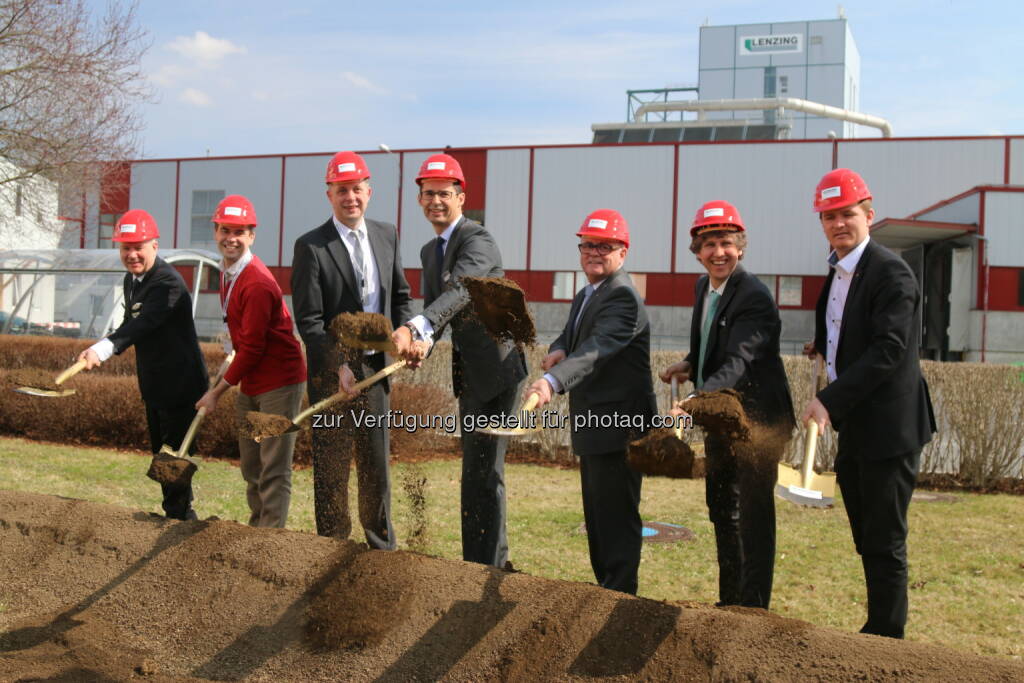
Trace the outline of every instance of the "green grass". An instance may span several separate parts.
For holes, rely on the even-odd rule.
[[[1002,495],[957,494],[955,502],[916,502],[910,508],[911,601],[907,638],[970,652],[1022,659],[1024,648],[1024,498]],[[828,510],[805,509],[778,500],[778,547],[772,611],[848,631],[856,631],[864,621],[864,588],[859,559],[854,552],[843,506]],[[592,582],[585,536],[578,532],[582,519],[578,472],[530,465],[507,465],[511,558],[517,568],[532,575],[572,581]],[[144,476],[150,459],[146,454],[44,444],[0,436],[0,488],[59,495],[159,512],[159,487]],[[647,520],[682,524],[697,534],[694,542],[644,545],[639,594],[653,599],[714,602],[718,592],[713,531],[704,504],[703,481],[646,480],[643,486],[642,516]],[[460,559],[459,496],[460,461],[439,460],[413,464],[398,463],[392,467],[393,516],[401,548],[415,522],[403,481],[426,477],[426,536],[422,552],[450,559]],[[239,469],[225,462],[205,462],[194,479],[198,515],[244,522],[249,517]],[[310,469],[295,472],[289,528],[312,533],[314,528]]]

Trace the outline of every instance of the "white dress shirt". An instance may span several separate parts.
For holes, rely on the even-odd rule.
[[[826,306],[825,318],[827,337],[826,360],[826,370],[829,381],[834,381],[837,377],[836,362],[838,343],[841,329],[843,313],[856,267],[870,239],[868,236],[842,259],[836,260],[837,256],[834,250],[829,256],[829,265],[836,271],[829,290]]]
[[[356,262],[353,240],[358,240],[362,253],[361,265],[363,274],[366,281],[366,301],[364,305],[364,312],[382,313],[380,279],[372,249],[369,242],[365,220],[361,218],[356,228],[350,228],[333,216],[331,217],[352,262]]]

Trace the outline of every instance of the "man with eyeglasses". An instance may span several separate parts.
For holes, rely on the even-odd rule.
[[[397,326],[411,315],[410,288],[403,271],[396,228],[391,224],[364,218],[372,194],[369,169],[360,155],[346,150],[335,154],[327,166],[325,191],[334,213],[324,224],[295,240],[291,282],[296,323],[307,350],[309,403],[314,403],[334,393],[339,386],[348,386],[384,368],[384,353],[352,352],[343,359],[328,331],[332,319],[342,313],[368,312],[385,314]],[[353,457],[357,468],[359,517],[369,546],[375,549],[395,550],[396,540],[390,515],[389,432],[382,419],[377,427],[356,429],[349,416],[362,410],[380,416],[389,413],[389,385],[386,379],[369,388],[339,412],[340,428],[315,428],[312,432],[315,515],[318,535],[348,539],[352,528],[348,510],[348,480]]]
[[[729,605],[768,608],[772,591],[776,535],[774,493],[778,464],[794,426],[793,407],[780,351],[781,322],[777,307],[766,285],[740,265],[747,246],[745,227],[736,207],[726,201],[712,200],[699,207],[690,230],[691,250],[708,273],[697,281],[688,356],[659,373],[666,384],[675,376],[681,381],[692,380],[697,391],[708,392],[730,388],[738,391],[747,416],[761,427],[754,443],[741,443],[709,433],[705,438],[706,470],[706,501],[715,532],[719,577],[719,606]]]
[[[422,247],[424,311],[396,330],[392,336],[401,355],[416,363],[450,323],[452,334],[452,382],[464,425],[469,416],[509,415],[513,410],[520,385],[526,374],[524,353],[510,341],[495,342],[477,320],[459,314],[470,302],[468,293],[459,281],[464,276],[503,277],[500,251],[492,236],[481,225],[463,216],[466,182],[458,161],[448,154],[434,154],[424,161],[417,177],[420,204],[437,237]],[[463,429],[461,436],[463,459],[461,489],[462,559],[503,568],[508,561],[504,459],[508,438],[487,435]]]
[[[590,283],[575,296],[566,325],[541,363],[546,374],[527,388],[525,395],[538,394],[538,408],[548,403],[554,392],[568,392],[573,428],[571,434],[572,449],[580,459],[583,506],[590,558],[597,582],[603,587],[631,594],[636,594],[642,541],[642,525],[639,510],[642,477],[625,463],[628,443],[645,431],[657,409],[650,367],[650,327],[643,301],[623,267],[630,245],[628,224],[616,210],[598,209],[587,216],[578,232],[581,267]]]

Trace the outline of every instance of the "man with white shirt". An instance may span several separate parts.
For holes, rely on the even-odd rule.
[[[196,412],[194,404],[208,386],[207,372],[198,343],[192,315],[192,300],[184,281],[178,271],[157,256],[159,233],[157,223],[149,213],[139,208],[125,213],[116,224],[112,240],[118,244],[121,260],[127,271],[124,280],[124,321],[114,332],[82,352],[78,358],[86,361],[86,369],[90,370],[130,347],[135,347],[138,382],[145,407],[152,454],[158,454],[163,443],[178,449]],[[193,498],[191,484],[161,484],[163,496],[162,507],[168,517],[181,520],[197,518],[190,504]]]
[[[572,451],[579,457],[583,506],[590,559],[598,586],[631,594],[636,594],[642,542],[642,523],[639,512],[642,476],[626,464],[627,443],[643,434],[657,410],[650,367],[650,326],[644,303],[623,266],[630,246],[629,225],[617,211],[601,208],[589,214],[578,231],[580,264],[589,282],[574,298],[566,325],[541,363],[546,374],[527,388],[524,396],[538,394],[538,408],[550,402],[553,393],[568,393],[573,427],[571,434]]]
[[[196,409],[204,408],[211,414],[224,392],[236,385],[240,388],[235,401],[236,422],[243,424],[250,410],[290,418],[298,413],[305,388],[306,368],[299,342],[294,336],[292,319],[284,302],[280,287],[264,263],[250,250],[255,240],[256,213],[251,202],[242,195],[229,195],[219,203],[212,218],[214,239],[222,256],[220,298],[222,312],[236,355],[223,378],[196,403]],[[247,486],[247,501],[251,511],[249,523],[253,527],[285,528],[290,503],[292,460],[297,433],[291,433],[257,442],[239,434],[240,469]]]
[[[705,436],[706,472],[706,501],[715,532],[719,577],[719,604],[768,608],[772,591],[776,535],[774,490],[777,479],[777,466],[794,425],[793,408],[780,351],[781,320],[769,288],[740,265],[747,248],[746,230],[737,208],[729,202],[714,199],[699,207],[691,227],[691,250],[707,272],[696,285],[689,351],[686,359],[665,369],[660,375],[663,381],[692,379],[698,392],[736,389],[748,418],[760,426],[759,432],[774,436],[745,445],[712,433]]]
[[[815,340],[804,348],[809,356],[824,355],[829,383],[807,404],[800,421],[815,420],[822,429],[831,422],[839,435],[835,468],[857,551],[861,555],[867,587],[867,620],[860,632],[902,639],[908,612],[907,511],[916,480],[921,450],[936,429],[928,390],[919,365],[921,295],[913,272],[900,257],[868,237],[874,215],[871,192],[857,172],[842,167],[825,174],[815,190],[814,207],[832,251],[828,259],[830,270],[817,304]]]
[[[475,318],[459,314],[471,303],[467,291],[460,281],[463,276],[503,277],[501,255],[495,240],[483,226],[463,216],[466,181],[458,161],[448,154],[434,154],[424,161],[415,182],[420,186],[419,202],[436,235],[422,249],[424,311],[404,325],[396,328],[393,338],[401,354],[415,363],[451,323],[452,336],[452,379],[461,417],[509,415],[513,409],[521,382],[526,374],[523,350],[509,341],[496,342]],[[508,437],[491,436],[464,429],[461,434],[462,455],[461,506],[463,560],[504,567],[508,559],[504,473],[504,458]]]
[[[411,316],[409,287],[401,263],[397,231],[392,224],[364,218],[372,194],[369,171],[364,160],[352,151],[336,153],[328,163],[325,181],[333,214],[323,225],[299,237],[295,242],[291,284],[296,323],[307,352],[309,400],[312,404],[335,392],[345,365],[360,380],[384,368],[384,353],[349,353],[343,358],[328,330],[332,319],[340,313],[367,312],[382,313],[397,327]],[[389,434],[383,419],[377,427],[357,429],[351,419],[350,410],[385,415],[389,409],[389,383],[385,380],[370,387],[355,401],[343,404],[338,415],[339,428],[313,428],[314,496],[317,531],[320,535],[347,538],[352,531],[348,511],[348,478],[353,457],[357,466],[359,519],[370,547],[378,549],[395,549],[396,541],[390,515]]]

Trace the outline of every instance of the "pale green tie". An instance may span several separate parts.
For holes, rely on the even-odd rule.
[[[702,326],[699,355],[699,360],[696,378],[694,383],[697,389],[701,389],[703,385],[703,369],[710,332],[720,296],[716,291],[712,290],[709,295],[708,309]]]

